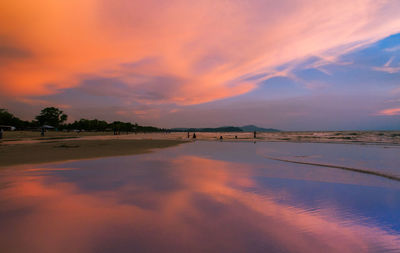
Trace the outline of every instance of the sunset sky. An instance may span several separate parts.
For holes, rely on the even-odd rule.
[[[253,124],[287,130],[311,130],[400,129],[400,0],[256,0],[250,1],[228,0],[171,0],[149,1],[126,0],[17,0],[0,2],[0,108],[6,108],[17,116],[30,121],[45,106],[61,107],[69,116],[69,122],[81,118],[130,121],[162,127],[209,127]]]

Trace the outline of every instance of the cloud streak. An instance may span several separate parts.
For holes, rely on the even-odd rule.
[[[400,65],[395,67],[393,66],[391,66],[393,61],[396,58],[393,56],[381,67],[375,67],[373,68],[374,70],[386,72],[391,74],[395,73],[400,72]]]

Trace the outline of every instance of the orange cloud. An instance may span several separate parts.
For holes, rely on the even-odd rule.
[[[246,93],[255,88],[257,83],[242,80],[243,76],[273,71],[276,66],[311,55],[323,54],[325,58],[333,57],[354,46],[372,42],[396,32],[400,26],[399,6],[397,1],[348,0],[330,1],[284,1],[274,2],[256,1],[248,2],[236,1],[220,2],[205,0],[193,2],[178,0],[170,2],[162,1],[119,1],[96,0],[78,1],[22,0],[18,1],[3,1],[0,6],[0,92],[9,96],[26,96],[52,94],[64,88],[76,87],[89,76],[118,79],[128,85],[132,94],[147,88],[147,83],[142,80],[157,77],[170,77],[177,81],[175,85],[159,83],[150,89],[154,92],[167,92],[161,99],[143,102],[157,103],[198,104]],[[155,59],[144,64],[149,59]]]

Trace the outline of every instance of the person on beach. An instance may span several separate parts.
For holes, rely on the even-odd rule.
[[[4,129],[0,128],[0,139],[4,138],[3,137],[3,130]]]
[[[190,132],[188,130],[187,134],[187,138],[190,138]]]
[[[193,139],[196,139],[196,135],[197,134],[193,133]]]
[[[44,136],[45,128],[43,126],[41,129],[41,136],[43,137]]]
[[[221,135],[219,139],[222,140],[223,140],[223,137]]]
[[[253,135],[254,133],[254,140],[256,137],[256,131],[254,131]]]

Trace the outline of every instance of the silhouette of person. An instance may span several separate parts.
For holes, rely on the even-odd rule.
[[[190,132],[188,130],[187,134],[187,138],[190,138]]]
[[[193,139],[196,139],[196,135],[197,134],[193,133]]]
[[[41,136],[45,136],[44,135],[45,130],[43,126],[41,129]]]
[[[253,135],[254,133],[254,138],[256,138],[256,131],[254,131],[254,132]]]
[[[221,135],[219,139],[222,140],[223,140],[223,137]]]
[[[235,139],[237,139],[238,138],[236,134]]]
[[[4,138],[3,137],[3,130],[4,129],[0,128],[0,139]]]

